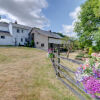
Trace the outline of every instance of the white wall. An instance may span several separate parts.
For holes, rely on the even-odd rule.
[[[0,26],[0,30],[5,31],[9,31],[9,30],[8,26],[2,26],[4,25]]]
[[[28,38],[28,34],[30,30],[18,28],[19,27],[13,27],[13,40],[15,43],[15,39],[16,37],[17,45],[21,44],[19,45],[24,45],[26,43],[25,38],[29,39]],[[21,30],[20,31],[18,34],[17,29]],[[21,41],[21,37],[23,40],[24,41]],[[23,29],[23,33],[22,31]]]
[[[48,50],[48,37],[41,34],[35,33],[34,34],[34,40],[36,48],[39,48],[44,50]],[[44,47],[41,47],[41,44],[44,44]],[[37,43],[38,41],[38,45]]]
[[[4,35],[0,34],[0,45],[14,45],[12,39],[13,38],[9,35]],[[5,39],[1,39],[1,36],[5,36]]]
[[[13,38],[12,35],[11,37],[9,33],[5,34],[7,33],[0,33],[0,45],[13,45],[13,40],[12,42]],[[9,32],[9,26],[8,28],[9,25],[8,24],[0,23],[0,29],[1,31],[5,31]],[[2,39],[1,36],[5,36],[5,39]],[[7,36],[7,34],[8,34],[8,35]]]
[[[49,38],[49,43],[60,44],[62,44],[62,40],[59,39]]]
[[[6,33],[4,34],[4,33],[0,33],[0,35],[5,36],[5,39],[2,39],[0,38],[0,45],[15,45],[15,37],[17,42],[16,42],[16,45],[19,45],[20,44],[20,45],[24,45],[27,42],[25,40],[26,37],[28,39],[28,35],[31,29],[20,28],[20,26],[18,25],[17,26],[19,26],[19,27],[15,27],[15,26],[13,26],[13,24],[11,23],[7,25],[7,24],[2,24],[2,23],[0,23],[0,29],[1,31],[7,31],[10,32],[10,35],[6,35]],[[20,31],[19,33],[17,31],[18,28]],[[21,41],[21,37],[23,39],[23,41]],[[23,32],[22,32],[23,29]],[[10,36],[10,35],[12,35]]]

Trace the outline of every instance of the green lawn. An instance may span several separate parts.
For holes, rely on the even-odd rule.
[[[11,48],[0,48],[0,100],[78,100],[76,96],[69,90],[57,79],[55,75],[54,70],[50,61],[47,57],[47,53],[44,51],[39,50],[37,49],[20,47],[20,48],[9,47]]]

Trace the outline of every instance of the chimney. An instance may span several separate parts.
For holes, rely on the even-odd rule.
[[[16,24],[18,24],[16,20],[15,23]]]
[[[49,32],[52,32],[50,29]]]

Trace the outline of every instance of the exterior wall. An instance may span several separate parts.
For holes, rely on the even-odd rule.
[[[13,45],[13,40],[12,42],[13,37],[8,33],[7,34],[5,33],[0,33],[0,45]],[[4,23],[0,23],[0,29],[1,31],[5,31],[9,32],[9,26],[8,28],[9,25]],[[5,36],[5,39],[2,39],[1,36]]]
[[[5,31],[9,31],[9,30],[7,26],[0,26],[0,30]]]
[[[48,37],[40,34],[38,33],[34,33],[34,37],[35,47],[38,48],[45,50],[48,50]],[[44,47],[41,47],[41,44],[44,44]],[[38,41],[38,45],[37,43]]]
[[[60,44],[62,44],[62,41],[59,39],[49,38],[49,43]]]
[[[6,31],[10,33],[8,36],[6,33],[0,33],[0,45],[20,45],[18,44],[23,45],[27,44],[26,43],[26,39],[28,39],[28,35],[31,29],[32,28],[27,29],[29,28],[21,28],[20,26],[18,27],[13,26],[13,24],[11,23],[8,24],[6,23],[7,24],[3,23],[4,24],[0,23],[0,30],[2,31]],[[5,36],[5,39],[1,39],[1,36]],[[17,29],[19,29],[19,33],[18,34]],[[23,41],[20,40],[23,39]],[[23,33],[22,31],[23,29]]]
[[[13,27],[13,40],[15,44],[16,42],[16,45],[25,45],[26,41],[27,38],[28,40],[28,33],[31,31],[27,29],[17,28],[19,27]],[[17,32],[17,29],[19,29],[19,32]],[[23,39],[23,41],[20,40]],[[23,33],[22,31],[23,29]]]
[[[8,24],[0,23],[0,30],[5,31],[9,31]]]
[[[5,36],[5,39],[2,39],[0,38],[0,45],[13,45],[12,36],[8,35],[4,35],[0,34],[0,37],[3,36]]]

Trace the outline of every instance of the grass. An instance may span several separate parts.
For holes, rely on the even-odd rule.
[[[47,53],[44,51],[38,50],[38,49],[19,47],[13,47],[9,48],[0,48],[0,100],[78,100],[78,98],[69,90],[57,79],[55,75],[54,70],[50,61],[47,57]]]

